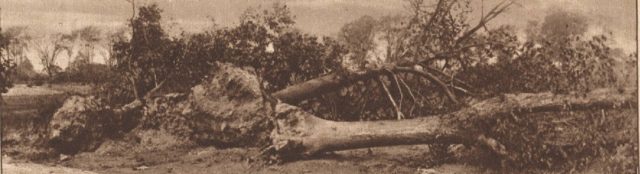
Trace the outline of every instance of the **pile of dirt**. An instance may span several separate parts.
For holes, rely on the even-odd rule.
[[[256,75],[251,70],[238,68],[229,64],[219,64],[218,69],[212,78],[204,83],[193,88],[191,102],[195,110],[204,114],[203,118],[210,123],[211,132],[206,132],[199,136],[205,136],[204,139],[196,138],[199,140],[204,140],[214,144],[226,146],[248,146],[264,144],[273,126],[269,117],[272,113],[272,104],[264,100],[260,87],[260,83]],[[206,136],[214,136],[208,138]]]
[[[71,154],[80,151],[88,151],[93,150],[98,147],[105,138],[112,137],[120,130],[117,119],[114,115],[113,110],[96,98],[94,97],[87,97],[73,96],[66,100],[64,104],[53,116],[49,124],[49,141],[51,146],[59,152],[67,154]]]
[[[206,146],[213,145],[217,147],[234,147],[253,146],[266,143],[266,138],[272,127],[267,116],[269,109],[264,105],[257,78],[246,69],[238,68],[228,64],[218,64],[211,78],[201,84],[194,87],[189,95],[181,94],[169,94],[154,99],[146,105],[144,114],[139,124],[132,132],[139,140],[140,144],[146,147],[167,148],[174,146]]]
[[[110,108],[95,97],[73,97],[67,100],[62,108],[57,111],[51,122],[51,142],[54,148],[63,153],[76,153],[80,151],[94,151],[104,140],[121,137],[118,141],[124,141],[139,149],[151,149],[160,150],[174,147],[195,146],[240,147],[263,145],[270,141],[267,138],[273,128],[269,116],[272,108],[268,102],[264,102],[257,77],[248,69],[239,68],[229,64],[220,63],[212,72],[213,76],[201,84],[193,87],[191,93],[187,94],[174,93],[156,97],[144,103],[143,111],[139,115],[133,114],[114,114],[116,109]],[[122,143],[107,143],[100,151],[108,152],[118,147],[109,147],[115,144],[122,145]],[[124,128],[126,124],[136,123],[131,130]]]

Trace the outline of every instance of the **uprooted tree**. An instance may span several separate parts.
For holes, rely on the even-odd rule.
[[[268,155],[275,155],[284,159],[307,156],[329,151],[380,146],[416,144],[457,144],[480,145],[500,156],[508,157],[513,147],[506,146],[491,136],[490,129],[483,129],[480,123],[506,117],[528,117],[530,113],[557,112],[587,110],[604,110],[608,113],[613,109],[635,111],[636,102],[636,89],[601,89],[581,94],[525,93],[517,94],[508,94],[469,103],[467,107],[451,113],[411,119],[391,121],[339,122],[322,119],[295,106],[282,102],[263,93],[260,88],[258,78],[249,71],[226,64],[221,64],[215,76],[208,81],[193,88],[191,94],[176,101],[170,97],[163,97],[153,100],[145,114],[134,127],[138,130],[149,129],[156,129],[164,131],[188,141],[225,147],[234,146],[269,146],[263,150]],[[65,120],[53,122],[52,138],[57,141],[72,140],[68,142],[58,142],[61,149],[79,150],[76,145],[100,143],[98,139],[85,138],[105,137],[119,127],[116,123],[126,123],[132,121],[120,116],[122,110],[102,110],[92,111],[85,108],[100,108],[99,106],[71,105],[57,112],[53,120]],[[323,93],[317,89],[335,88],[341,78],[319,78],[278,92],[273,96],[285,98],[303,98],[302,95],[309,97]],[[551,137],[544,145],[550,148],[558,147],[560,149],[576,145],[580,140],[570,139],[581,132],[564,132],[561,138]],[[83,117],[59,118],[74,114],[84,114]],[[80,126],[81,123],[98,123],[111,125],[92,125]],[[87,132],[101,135],[85,135]],[[579,114],[572,117],[586,117]],[[318,88],[304,88],[311,86]]]
[[[51,123],[51,144],[62,153],[95,150],[105,138],[116,138],[122,134],[142,135],[151,130],[163,132],[187,143],[223,147],[246,146],[261,146],[266,156],[287,160],[331,151],[380,146],[411,144],[461,144],[484,147],[499,159],[525,166],[529,164],[549,167],[596,153],[589,146],[615,146],[626,140],[611,139],[576,125],[591,123],[597,117],[600,126],[630,112],[637,113],[636,88],[617,84],[620,78],[614,72],[615,67],[629,64],[612,54],[603,35],[585,41],[579,34],[558,38],[546,38],[543,34],[523,43],[518,41],[511,27],[488,29],[487,23],[510,7],[512,2],[504,1],[482,15],[476,25],[467,24],[467,1],[440,0],[432,7],[419,0],[412,0],[409,7],[414,13],[407,17],[390,17],[379,20],[368,19],[368,24],[380,22],[371,32],[373,36],[357,36],[356,40],[363,42],[385,41],[386,51],[364,50],[348,50],[327,37],[320,43],[317,38],[292,29],[293,21],[286,7],[277,4],[263,16],[248,11],[238,26],[172,40],[164,34],[159,24],[160,14],[156,6],[141,7],[139,18],[132,18],[133,40],[114,44],[117,68],[121,74],[106,89],[123,91],[117,99],[131,101],[114,105],[97,98],[72,98],[55,114]],[[186,94],[157,95],[168,86]],[[361,43],[367,46],[347,46],[347,49],[360,48],[375,49],[376,43]],[[352,25],[343,32],[351,30],[359,25]],[[175,84],[188,84],[186,89]],[[385,58],[369,59],[380,55]],[[560,116],[547,116],[555,112]]]

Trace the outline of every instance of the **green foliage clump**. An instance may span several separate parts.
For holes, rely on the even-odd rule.
[[[604,42],[607,38],[603,36],[597,36],[589,40],[582,40],[579,36],[561,43],[545,42],[541,43],[533,42],[526,42],[520,46],[510,46],[496,45],[491,49],[501,49],[490,53],[487,55],[494,58],[479,60],[476,65],[469,68],[461,73],[460,77],[478,87],[480,91],[493,94],[498,93],[537,92],[551,91],[562,93],[573,91],[588,91],[592,89],[615,86],[619,80],[614,69],[627,57],[613,57],[608,46]],[[493,34],[487,37],[497,38]],[[515,36],[511,36],[515,41]],[[508,36],[508,33],[503,36]]]
[[[542,169],[553,171],[558,171],[613,170],[617,173],[631,169],[627,163],[637,162],[637,137],[631,136],[633,128],[637,126],[637,111],[631,106],[624,106],[619,110],[592,110],[576,112],[546,113],[525,114],[521,115],[511,114],[500,116],[495,119],[481,121],[477,128],[486,132],[504,145],[508,154],[507,156],[491,156],[486,158],[502,159],[501,167],[522,170]],[[608,160],[602,169],[595,169],[591,166],[596,163],[601,163]],[[619,159],[630,160],[622,164],[615,164],[612,160],[621,160]]]
[[[278,4],[267,10],[249,10],[242,15],[239,25],[205,32],[169,37],[160,24],[161,10],[155,5],[140,7],[138,16],[131,20],[132,40],[114,42],[113,47],[116,73],[108,77],[110,82],[101,86],[108,101],[127,102],[144,94],[165,81],[176,91],[186,90],[210,76],[216,62],[224,62],[253,68],[261,80],[266,92],[271,92],[333,72],[339,73],[353,67],[358,70],[385,67],[416,65],[443,72],[437,75],[451,88],[462,86],[454,78],[468,83],[468,92],[455,91],[459,99],[473,95],[485,97],[503,93],[544,92],[566,93],[572,91],[587,92],[595,88],[624,86],[631,75],[618,72],[621,66],[634,66],[635,53],[628,56],[611,47],[610,35],[584,36],[589,22],[579,15],[560,11],[547,16],[541,26],[531,26],[524,41],[519,40],[513,27],[507,26],[489,30],[484,24],[475,26],[468,23],[467,17],[470,13],[470,1],[456,1],[442,0],[435,9],[427,8],[423,1],[409,1],[410,16],[385,17],[378,19],[365,17],[344,26],[337,40],[326,37],[321,38],[300,32],[294,27],[295,21],[286,6]],[[637,144],[627,145],[632,141],[612,143],[608,135],[614,130],[608,125],[593,121],[599,118],[596,110],[587,112],[554,114],[542,113],[535,116],[501,116],[494,120],[480,120],[478,129],[506,144],[512,155],[503,159],[507,167],[520,168],[532,167],[559,170],[583,169],[598,157],[614,154],[617,147],[632,146],[637,149]],[[326,119],[347,121],[393,119],[395,112],[377,80],[364,80],[340,90],[297,103],[302,108]],[[390,87],[392,98],[396,99],[405,118],[433,115],[450,112],[458,108],[441,91],[441,87],[426,79],[410,74],[397,73],[383,77],[382,82]],[[556,141],[560,135],[579,134],[563,142]],[[613,125],[627,117],[609,120]],[[619,153],[627,152],[629,148],[618,148]],[[567,31],[566,25],[577,26]],[[394,77],[402,80],[394,84]],[[382,52],[376,52],[381,47],[386,47]],[[618,168],[627,168],[626,164]]]
[[[108,77],[111,73],[108,66],[103,64],[92,63],[86,62],[82,62],[75,61],[63,72],[56,75],[52,81],[57,82],[71,82],[87,84],[98,84],[105,83]]]
[[[10,40],[9,39],[11,38],[5,37],[4,33],[0,33],[0,94],[8,92],[8,88],[12,87],[12,82],[10,78],[10,76],[15,70],[15,62],[14,62],[6,56],[6,50],[9,44]],[[1,95],[0,98],[1,100]]]
[[[265,90],[272,92],[293,84],[314,78],[337,69],[340,64],[340,58],[346,51],[337,42],[327,37],[321,39],[315,36],[302,33],[293,28],[293,18],[285,5],[275,4],[272,9],[266,10],[262,13],[249,10],[242,16],[240,24],[235,27],[218,29],[201,33],[190,34],[184,33],[179,37],[169,38],[160,24],[161,16],[161,10],[155,5],[141,7],[138,16],[132,20],[130,25],[134,32],[131,41],[120,40],[113,44],[114,70],[119,73],[114,75],[111,83],[105,84],[103,88],[114,92],[105,91],[106,96],[123,101],[129,101],[135,96],[141,96],[164,81],[174,90],[187,90],[209,76],[215,62],[226,62],[241,66],[253,67],[265,82]]]

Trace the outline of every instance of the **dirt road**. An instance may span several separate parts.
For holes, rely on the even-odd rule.
[[[100,173],[146,173],[150,174],[167,173],[197,174],[204,173],[229,173],[233,174],[256,173],[272,174],[289,173],[323,174],[346,173],[352,174],[379,173],[398,173],[415,174],[448,173],[491,173],[476,167],[456,164],[452,165],[444,165],[433,168],[426,168],[424,162],[428,160],[424,153],[428,152],[428,146],[399,146],[378,148],[354,150],[339,152],[310,159],[285,163],[278,165],[265,165],[259,162],[253,162],[258,153],[258,149],[248,149],[234,148],[230,149],[198,148],[189,150],[179,149],[164,151],[153,151],[141,153],[109,154],[100,154],[100,152],[82,153],[74,156],[64,161],[51,161],[38,164],[20,161],[2,160],[3,173],[77,173],[81,174]]]

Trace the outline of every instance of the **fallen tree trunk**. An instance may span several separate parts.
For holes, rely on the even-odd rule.
[[[445,143],[461,143],[466,140],[460,131],[447,120],[445,120],[440,117],[428,117],[424,118],[390,121],[350,122],[339,122],[321,119],[290,105],[283,104],[277,106],[276,113],[288,115],[277,121],[277,129],[273,131],[271,138],[273,139],[274,149],[277,153],[291,154],[312,155],[320,152],[341,150],[370,147],[395,145],[416,144]]]
[[[319,96],[325,93],[337,90],[355,83],[359,81],[368,80],[389,73],[409,73],[425,78],[439,86],[440,88],[454,104],[459,104],[459,103],[454,94],[444,82],[434,75],[428,72],[423,70],[423,67],[416,65],[412,67],[402,67],[398,66],[367,70],[362,72],[343,72],[333,73],[294,85],[289,86],[286,88],[271,94],[273,97],[277,98],[286,103],[293,104],[309,98]],[[453,87],[453,89],[459,90],[468,93],[467,91],[458,87]]]
[[[300,101],[311,97],[318,96],[327,92],[331,92],[351,84],[358,81],[370,79],[378,76],[383,72],[380,70],[370,70],[365,72],[345,74],[337,73],[333,73],[320,77],[298,84],[290,86],[286,88],[279,91],[275,92],[271,95],[281,100],[286,103],[295,103]]]
[[[468,107],[453,113],[413,119],[396,121],[342,122],[331,121],[318,118],[295,107],[285,104],[279,104],[276,108],[277,118],[277,128],[270,134],[273,141],[272,151],[277,153],[284,154],[291,154],[312,155],[320,152],[379,146],[442,143],[447,144],[466,144],[478,142],[490,146],[496,146],[494,140],[485,137],[482,132],[476,132],[467,128],[466,124],[473,124],[474,120],[481,120],[504,114],[518,114],[542,112],[556,112],[568,110],[601,109],[610,109],[629,104],[636,105],[636,89],[617,90],[613,89],[599,89],[584,95],[571,94],[555,95],[550,93],[530,94],[509,94],[473,103]],[[501,149],[492,149],[497,152]]]
[[[378,75],[376,71],[359,75],[354,78],[331,77],[316,79],[276,93],[272,96],[288,98],[285,102],[280,102],[261,92],[257,77],[246,70],[222,63],[216,70],[212,78],[193,88],[192,92],[182,99],[157,98],[151,102],[136,101],[129,105],[118,109],[112,109],[105,107],[94,99],[77,99],[76,105],[71,102],[56,113],[51,123],[53,131],[59,133],[52,137],[59,140],[58,148],[79,151],[94,149],[101,141],[105,132],[119,127],[113,123],[123,118],[117,116],[145,105],[144,114],[133,130],[143,132],[147,130],[164,132],[168,135],[178,137],[197,144],[224,147],[260,146],[269,145],[268,154],[304,156],[321,152],[380,146],[420,144],[470,144],[479,143],[499,154],[504,154],[504,147],[482,129],[470,129],[483,120],[489,120],[501,115],[559,111],[601,108],[612,109],[625,104],[636,104],[636,89],[615,90],[611,89],[596,90],[586,94],[573,94],[555,95],[550,93],[528,94],[508,94],[476,102],[470,102],[467,107],[452,113],[405,120],[360,122],[338,122],[321,119],[297,107],[287,104],[290,101],[300,100],[315,95],[319,91],[328,91],[328,87],[335,89],[351,83],[357,79],[361,80]],[[141,144],[153,136],[146,136]],[[90,123],[95,125],[80,124]]]

